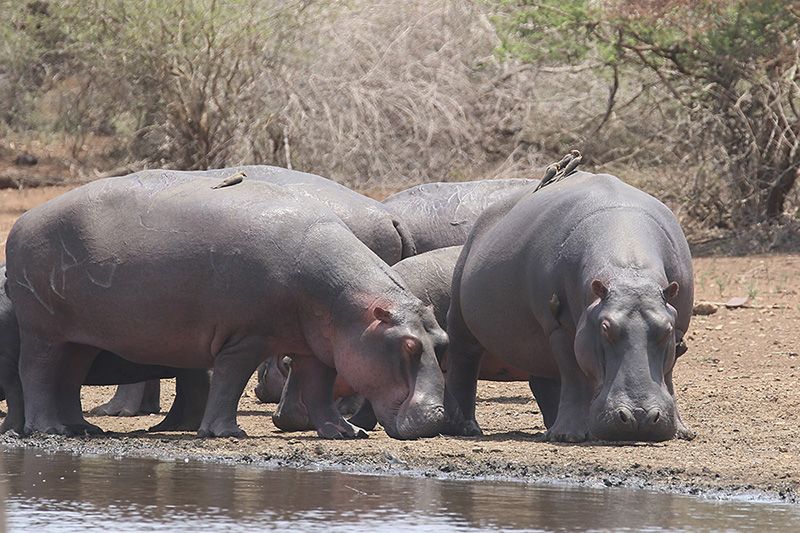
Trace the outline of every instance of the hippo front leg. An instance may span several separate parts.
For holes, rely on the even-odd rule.
[[[665,375],[665,383],[668,391],[674,402],[674,410],[676,433],[675,437],[679,439],[688,440],[692,440],[696,437],[696,433],[687,426],[682,420],[679,411],[674,390],[674,387],[672,379],[672,371],[671,371]]]
[[[264,355],[267,351],[263,343],[256,339],[246,339],[234,344],[226,345],[217,355],[215,359],[206,408],[198,433],[199,437],[246,437],[246,432],[237,425],[236,417],[239,401],[250,378],[264,359]]]
[[[592,438],[589,429],[589,410],[593,393],[593,388],[590,382],[578,365],[575,357],[573,336],[562,329],[558,328],[550,334],[549,338],[552,351],[555,357],[561,377],[561,388],[555,420],[544,436],[545,441],[581,442]]]
[[[363,429],[346,421],[335,406],[333,389],[337,374],[335,369],[325,365],[314,356],[292,356],[292,370],[296,372],[300,395],[308,413],[308,417],[320,437],[330,439],[353,438],[367,438],[367,433]]]

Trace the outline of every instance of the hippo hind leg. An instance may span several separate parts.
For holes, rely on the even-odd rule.
[[[72,436],[86,434],[99,434],[104,432],[97,426],[89,423],[83,417],[80,399],[80,388],[95,356],[100,351],[94,347],[72,343],[58,344],[35,340],[27,336],[22,336],[21,342],[19,370],[24,392],[25,433],[40,432]]]

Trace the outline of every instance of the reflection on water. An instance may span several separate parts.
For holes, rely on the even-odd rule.
[[[6,499],[0,510],[4,514],[6,532],[32,531],[225,531],[247,527],[276,531],[431,531],[435,532],[492,530],[525,531],[734,531],[750,530],[800,531],[800,508],[789,505],[710,500],[624,489],[592,489],[490,481],[472,482],[391,476],[372,476],[286,468],[272,469],[193,462],[175,462],[45,453],[40,450],[0,449],[0,497]]]

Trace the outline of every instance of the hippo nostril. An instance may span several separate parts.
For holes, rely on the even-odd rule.
[[[617,410],[617,414],[619,422],[624,426],[630,427],[635,425],[635,420],[633,415],[630,410],[624,407],[622,407]]]
[[[652,426],[658,424],[662,413],[660,409],[655,408],[648,412],[647,420],[646,418],[645,423],[646,426]]]

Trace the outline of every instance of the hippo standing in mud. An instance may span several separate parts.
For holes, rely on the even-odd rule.
[[[609,175],[580,172],[543,189],[493,204],[477,221],[455,268],[451,308],[448,314],[447,405],[455,434],[474,435],[482,433],[475,417],[475,398],[478,367],[484,349],[531,375],[561,381],[554,390],[555,422],[545,435],[548,440],[581,441],[592,437],[609,440],[666,440],[676,436],[690,438],[692,434],[679,418],[672,380],[677,345],[689,327],[693,297],[692,263],[686,239],[673,213],[659,201]]]
[[[383,205],[400,218],[411,233],[417,253],[422,253],[435,249],[463,245],[479,215],[491,204],[516,193],[522,189],[539,184],[539,180],[532,179],[510,178],[464,182],[447,182],[422,184],[394,194],[383,200]]]
[[[219,183],[213,187],[220,188],[234,185],[244,180],[262,181],[285,187],[294,194],[316,200],[331,209],[360,240],[389,265],[393,264],[416,253],[410,232],[403,222],[384,205],[329,179],[317,175],[265,165],[253,165],[202,171],[170,171],[171,175],[218,179]],[[107,403],[92,409],[93,413],[110,415],[158,412],[159,385],[157,381],[120,386],[112,399]],[[165,170],[146,170],[135,174],[144,178],[160,175]],[[259,367],[259,373],[263,374],[265,369],[263,365]]]
[[[298,379],[310,417],[320,435],[327,438],[365,436],[363,430],[346,422],[333,406],[332,385],[337,372],[372,403],[379,421],[391,437],[410,438],[437,435],[444,426],[443,381],[434,352],[445,348],[448,339],[430,311],[406,289],[401,280],[326,207],[276,186],[247,179],[230,187],[212,189],[220,180],[166,172],[99,180],[69,192],[23,214],[11,230],[7,244],[8,289],[19,324],[21,341],[20,370],[24,391],[26,430],[73,434],[98,431],[81,416],[79,386],[98,351],[108,350],[134,362],[193,368],[213,368],[209,398],[198,434],[202,436],[244,436],[236,422],[237,401],[259,363],[269,356],[289,354],[298,366]]]

